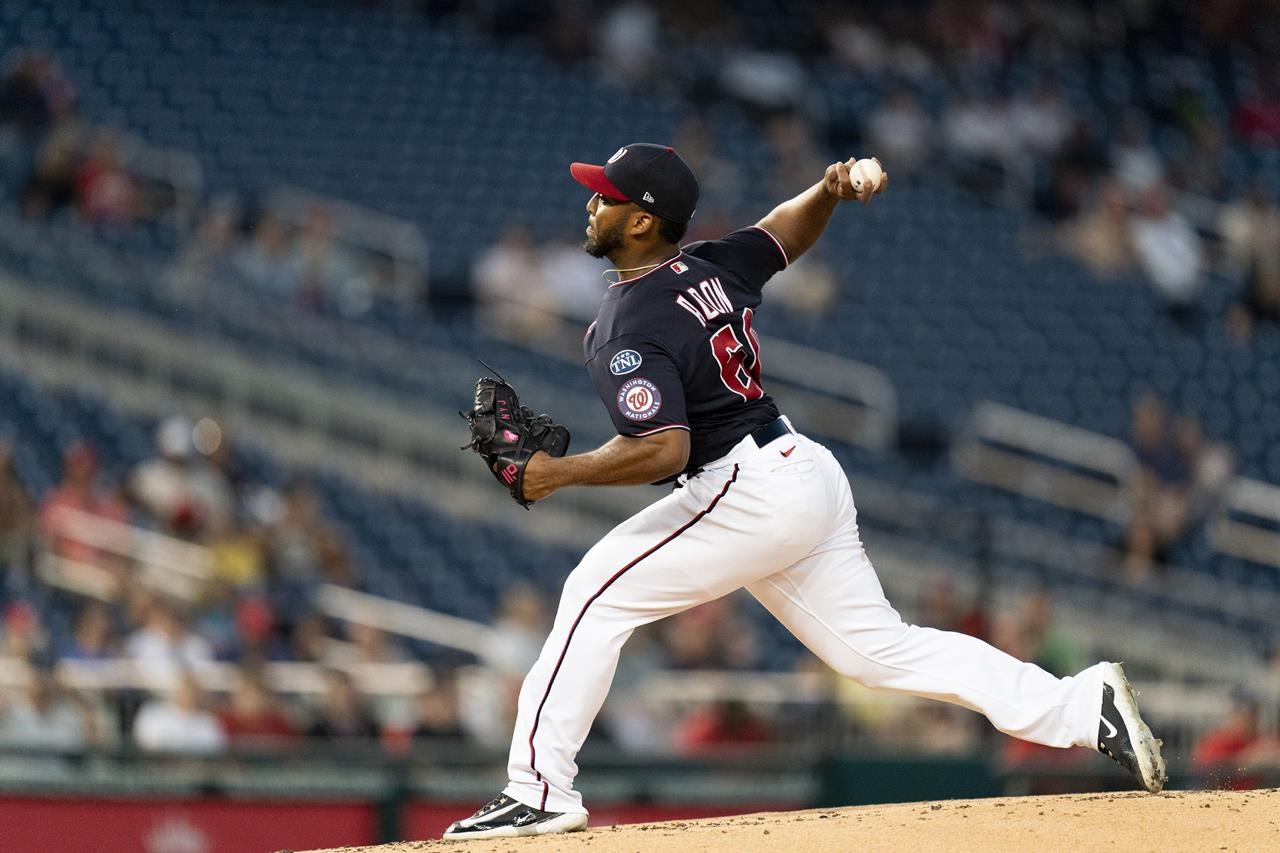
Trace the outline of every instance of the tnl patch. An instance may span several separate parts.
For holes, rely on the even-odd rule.
[[[610,369],[612,374],[617,375],[624,375],[638,369],[642,362],[642,357],[637,351],[630,349],[619,351],[610,361]]]
[[[638,377],[626,381],[617,392],[617,403],[620,411],[628,420],[639,421],[649,420],[659,412],[661,407],[661,395],[656,385],[647,379]]]

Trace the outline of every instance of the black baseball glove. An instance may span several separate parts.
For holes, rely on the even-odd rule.
[[[475,399],[471,411],[462,415],[469,423],[472,441],[462,449],[472,449],[482,457],[497,480],[506,487],[515,501],[527,509],[533,504],[523,493],[524,471],[529,458],[539,449],[557,458],[566,454],[571,436],[564,426],[555,424],[548,414],[535,415],[528,407],[522,406],[513,387],[501,379],[485,377],[478,380],[475,387]]]

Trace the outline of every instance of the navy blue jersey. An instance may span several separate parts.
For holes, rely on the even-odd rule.
[[[688,244],[678,256],[646,274],[611,286],[603,298],[597,319],[588,330],[584,344],[588,372],[620,435],[642,436],[677,428],[690,430],[691,447],[687,470],[691,471],[722,456],[754,429],[778,417],[778,409],[760,383],[760,346],[752,325],[753,312],[761,303],[763,285],[788,262],[776,238],[756,226],[736,231],[719,240]]]

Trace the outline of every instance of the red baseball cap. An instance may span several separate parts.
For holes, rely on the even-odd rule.
[[[570,171],[575,180],[594,192],[614,200],[631,202],[661,218],[681,224],[687,224],[695,210],[699,195],[699,185],[692,171],[671,147],[647,143],[634,143],[619,149],[603,166],[576,162],[570,164]]]

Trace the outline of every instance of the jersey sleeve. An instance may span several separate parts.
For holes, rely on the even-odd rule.
[[[756,225],[732,232],[719,240],[699,242],[683,248],[686,253],[702,258],[727,269],[736,274],[756,290],[760,290],[771,277],[788,265],[788,259],[779,241],[766,230]]]
[[[619,435],[638,437],[674,428],[689,429],[682,383],[678,367],[666,350],[657,343],[633,336],[624,336],[604,344],[588,362],[588,370],[597,391],[609,412]]]

